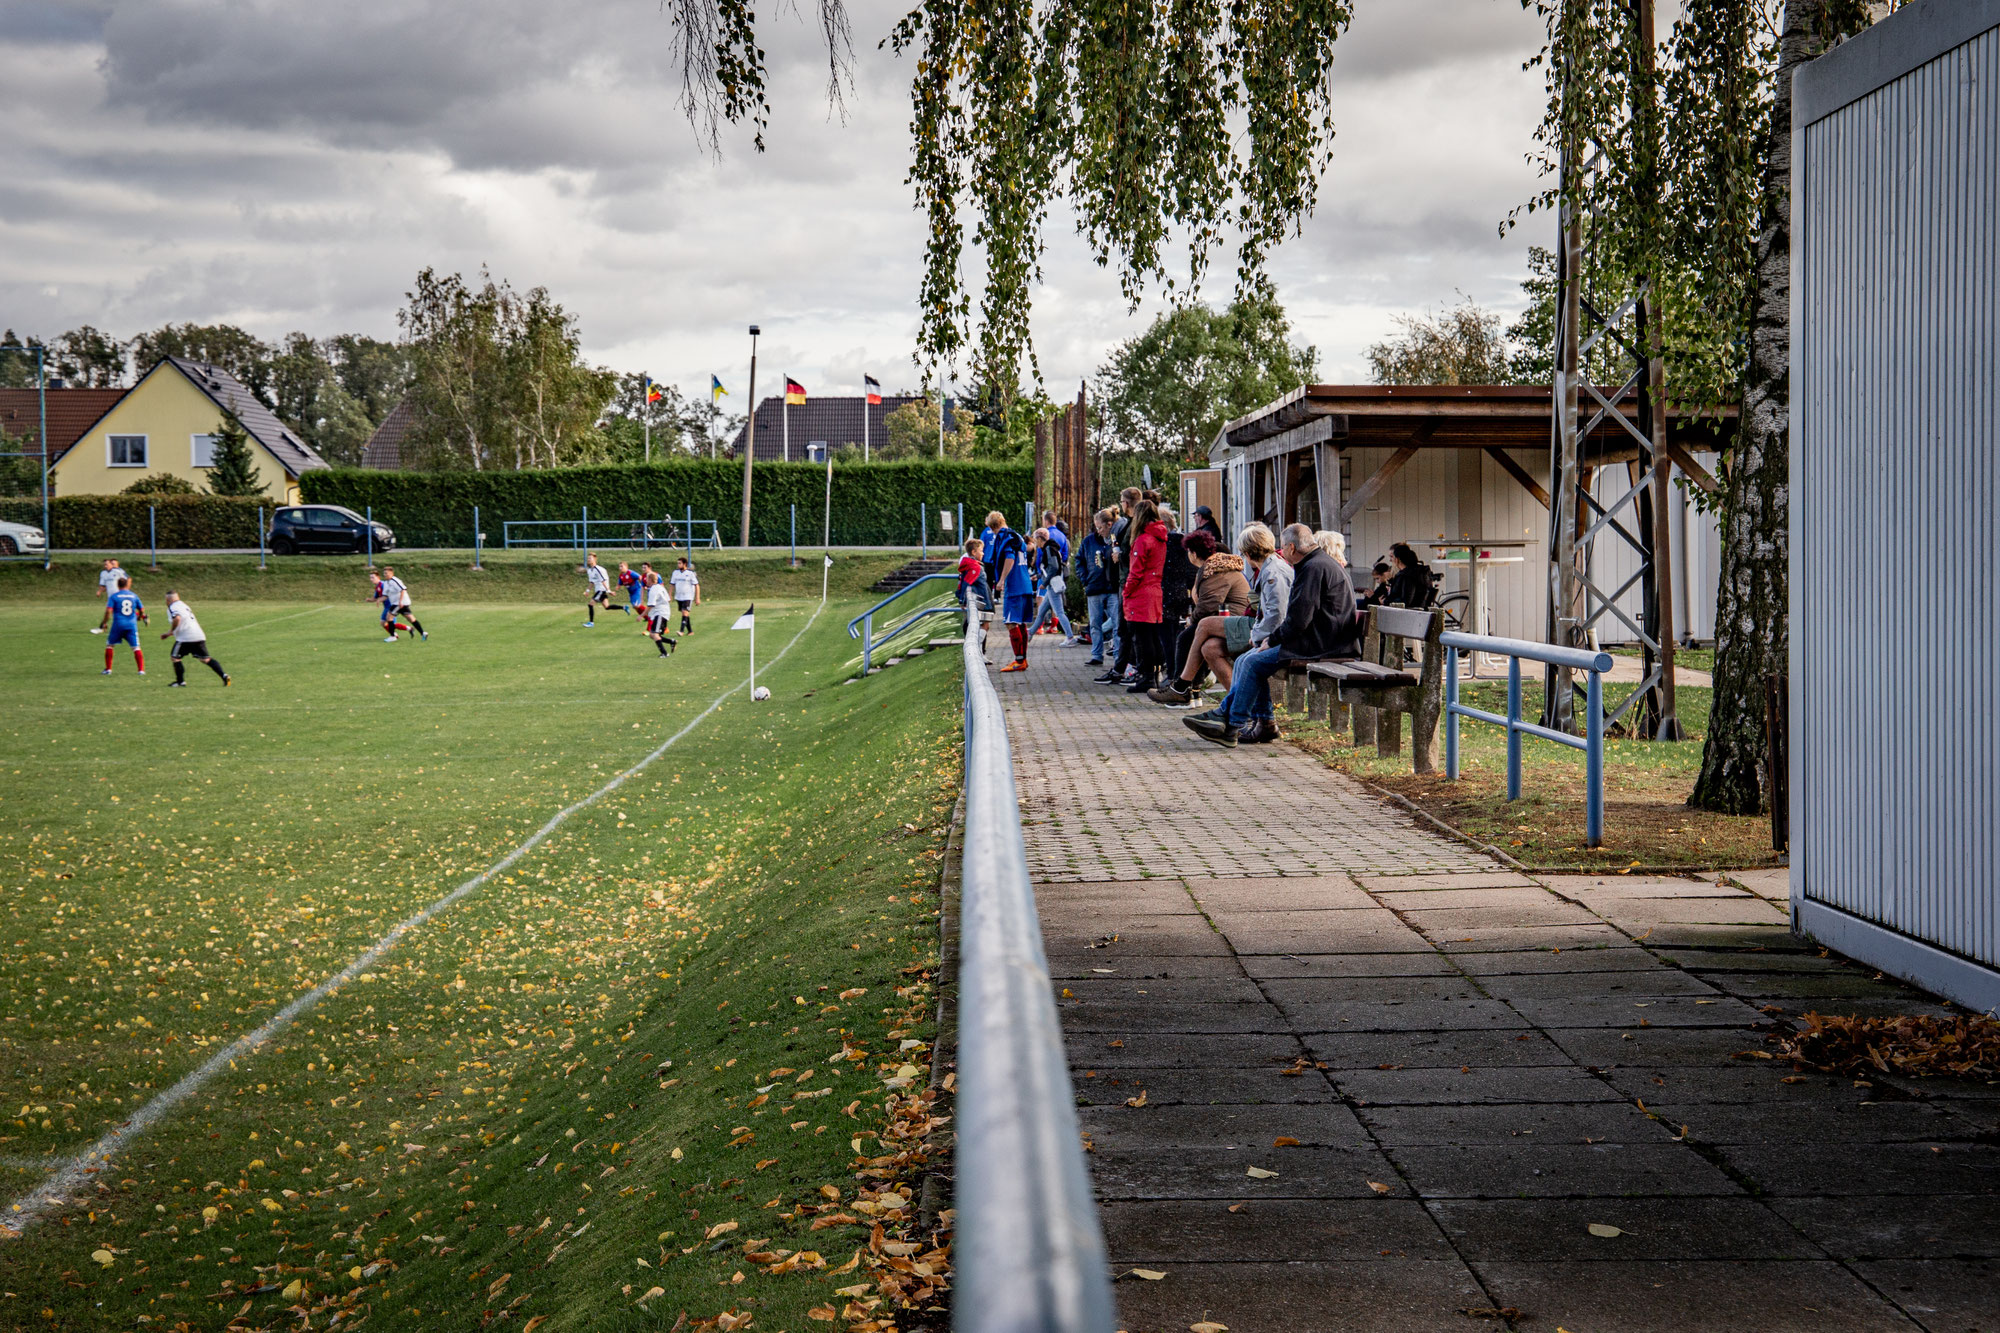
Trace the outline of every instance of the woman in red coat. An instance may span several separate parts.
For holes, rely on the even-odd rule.
[[[1167,551],[1168,531],[1152,501],[1141,500],[1134,513],[1132,529],[1137,535],[1133,540],[1121,611],[1132,628],[1138,677],[1127,689],[1128,693],[1142,693],[1157,684],[1164,664],[1162,579]]]

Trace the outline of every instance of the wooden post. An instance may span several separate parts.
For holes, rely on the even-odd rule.
[[[1433,611],[1424,640],[1422,665],[1413,703],[1412,716],[1413,772],[1424,776],[1436,770],[1435,744],[1437,727],[1443,707],[1443,677],[1446,655],[1439,639],[1443,630],[1443,615]]]
[[[1306,676],[1307,700],[1307,716],[1310,721],[1324,722],[1328,719],[1329,703],[1333,694],[1332,683],[1312,675],[1308,672]]]
[[[1354,746],[1359,747],[1376,742],[1380,710],[1360,700],[1363,696],[1358,695],[1351,705]],[[1374,617],[1370,614],[1363,647],[1362,660],[1377,663],[1381,658],[1382,636],[1375,626]]]

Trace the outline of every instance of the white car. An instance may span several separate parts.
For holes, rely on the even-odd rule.
[[[28,525],[0,520],[0,556],[13,556],[27,554],[46,554],[48,542],[42,529]]]

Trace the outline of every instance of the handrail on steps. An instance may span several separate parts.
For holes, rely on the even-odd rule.
[[[891,640],[911,625],[928,616],[939,614],[960,614],[960,608],[954,604],[919,609],[879,634],[875,632],[873,623],[876,613],[920,585],[935,580],[957,581],[958,576],[955,572],[924,575],[899,589],[848,622],[847,630],[851,638],[861,639],[863,643],[863,675],[872,670],[872,653],[874,648]]]

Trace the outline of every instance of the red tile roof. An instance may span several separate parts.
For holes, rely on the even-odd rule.
[[[97,421],[103,417],[129,390],[121,388],[51,388],[46,391],[48,431],[52,457],[59,458]],[[41,423],[37,389],[0,389],[0,430],[16,441],[36,435]]]

